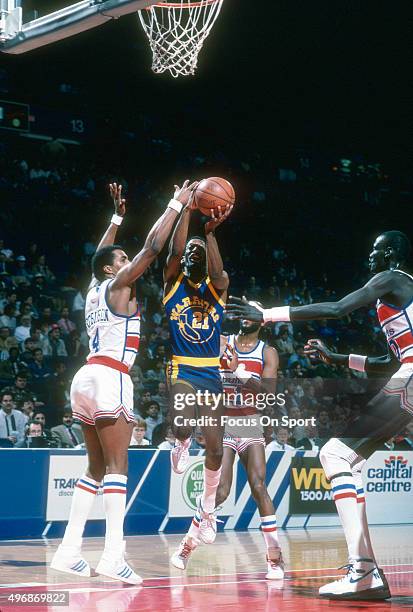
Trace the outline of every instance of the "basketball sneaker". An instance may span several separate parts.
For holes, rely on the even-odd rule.
[[[170,459],[172,468],[174,472],[178,474],[182,474],[188,466],[189,460],[189,447],[191,443],[191,438],[183,441],[176,439],[174,448],[170,451]]]
[[[92,573],[89,563],[81,556],[81,552],[79,547],[60,544],[52,559],[50,566],[51,569],[76,575],[86,577],[91,577]]]
[[[390,591],[386,580],[382,578],[380,571],[372,560],[364,560],[352,561],[342,569],[347,569],[347,574],[341,578],[333,582],[323,586],[319,590],[319,596],[333,599],[360,600],[382,600],[391,597]]]
[[[172,565],[178,569],[182,570],[186,569],[187,564],[192,553],[195,550],[199,543],[197,539],[189,536],[185,536],[181,542],[179,547],[177,551],[171,556],[170,560]]]
[[[224,522],[216,518],[216,508],[212,513],[208,513],[203,510],[201,500],[202,496],[198,496],[197,501],[197,512],[200,517],[199,530],[199,540],[205,544],[211,544],[215,541],[217,532],[217,522],[223,523]]]
[[[267,554],[266,561],[267,559],[267,566],[268,570],[266,575],[266,579],[271,580],[284,580],[284,575],[285,569],[281,549],[274,549],[274,553],[271,552],[271,556]]]
[[[123,542],[122,547],[116,551],[108,550],[103,552],[102,556],[96,568],[97,573],[114,579],[119,580],[128,584],[139,585],[143,582],[143,579],[135,573],[125,560],[124,556],[125,552],[125,542]]]

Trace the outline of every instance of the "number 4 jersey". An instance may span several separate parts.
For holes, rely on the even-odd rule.
[[[132,316],[121,315],[114,313],[107,300],[108,287],[112,279],[104,280],[100,285],[90,289],[87,295],[85,309],[85,319],[87,332],[89,336],[89,344],[90,352],[87,359],[94,357],[108,357],[124,364],[130,370],[138,352],[140,337],[140,316],[139,309]]]

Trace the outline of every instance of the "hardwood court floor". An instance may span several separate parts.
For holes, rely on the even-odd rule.
[[[181,572],[169,565],[169,557],[181,539],[178,535],[135,536],[127,538],[127,556],[130,563],[144,579],[143,587],[129,587],[117,582],[97,577],[86,579],[50,571],[47,566],[59,541],[48,540],[0,542],[0,612],[30,610],[121,612],[216,611],[242,612],[247,610],[271,612],[282,610],[288,612],[312,612],[373,609],[377,612],[405,612],[413,609],[413,526],[373,527],[372,534],[378,558],[388,577],[393,596],[388,602],[335,602],[318,599],[318,587],[342,573],[336,569],[347,561],[341,529],[292,530],[279,533],[288,570],[283,583],[265,580],[265,554],[262,535],[259,531],[219,533],[215,545],[199,547],[193,555],[186,572]],[[9,593],[42,593],[54,590],[69,591],[70,603],[68,607],[22,606],[5,606]],[[100,538],[85,539],[84,556],[95,567],[104,543]]]

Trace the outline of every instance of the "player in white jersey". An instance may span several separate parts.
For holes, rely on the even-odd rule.
[[[378,317],[389,347],[389,354],[382,357],[370,357],[359,355],[341,355],[330,352],[320,340],[310,340],[307,349],[308,354],[317,356],[328,362],[344,365],[356,370],[383,374],[394,371],[394,356],[398,362],[397,371],[374,398],[366,406],[357,420],[350,424],[340,439],[330,439],[320,451],[320,459],[327,477],[331,481],[334,500],[343,526],[349,553],[348,573],[340,579],[320,588],[320,595],[331,599],[360,600],[367,599],[378,600],[390,597],[390,591],[383,573],[377,566],[369,535],[361,473],[365,460],[387,440],[404,429],[413,418],[413,277],[402,269],[408,264],[411,252],[410,241],[404,233],[393,230],[381,234],[375,241],[369,257],[369,266],[373,277],[362,287],[336,302],[319,303],[296,307],[278,307],[266,310],[259,309],[238,298],[231,298],[227,308],[229,313],[238,318],[248,318],[259,322],[307,320],[342,317],[355,310],[376,301]]]
[[[277,531],[277,526],[274,506],[266,487],[266,473],[265,442],[259,413],[256,407],[257,400],[263,401],[268,392],[275,398],[275,391],[278,363],[278,352],[259,339],[260,324],[242,319],[238,335],[221,336],[221,364],[220,368],[225,396],[225,433],[223,443],[224,448],[221,475],[216,496],[216,507],[221,506],[227,498],[232,487],[234,459],[237,453],[247,474],[252,495],[259,509],[262,530],[267,550],[267,579],[284,579],[284,566]],[[190,529],[171,559],[172,564],[179,569],[185,569],[190,556],[198,544],[197,531],[201,518],[198,510],[191,524]]]
[[[85,314],[90,350],[86,364],[75,374],[71,389],[71,401],[73,413],[81,422],[88,455],[88,468],[75,487],[69,520],[62,543],[53,558],[50,568],[83,576],[91,576],[91,568],[81,554],[82,534],[96,494],[102,484],[106,524],[106,530],[104,551],[96,568],[97,573],[131,584],[140,584],[142,580],[125,561],[124,554],[123,529],[126,501],[128,450],[133,426],[133,387],[129,374],[138,350],[140,333],[140,318],[134,283],[147,269],[160,253],[182,209],[188,204],[196,184],[189,185],[186,180],[182,188],[176,187],[173,199],[169,203],[166,210],[150,230],[142,250],[130,261],[120,245],[114,244],[116,235],[125,213],[125,201],[122,197],[122,187],[112,183],[110,189],[115,207],[115,213],[92,258],[93,275],[86,300]]]

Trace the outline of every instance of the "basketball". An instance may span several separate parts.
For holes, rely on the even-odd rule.
[[[225,179],[218,177],[210,177],[212,178],[203,179],[195,190],[194,199],[196,206],[202,213],[208,216],[211,216],[211,212],[219,207],[225,208],[227,204],[232,205],[235,201],[235,192],[233,186]]]

